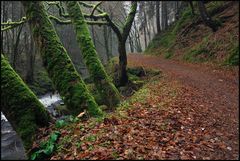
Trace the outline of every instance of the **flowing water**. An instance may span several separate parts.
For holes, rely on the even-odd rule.
[[[14,160],[27,159],[26,154],[24,149],[23,144],[20,138],[13,129],[11,125],[8,121],[7,119],[1,111],[1,159],[8,160]],[[62,102],[61,98],[59,94],[53,94],[49,93],[39,98],[39,100],[46,108],[52,115],[52,116],[56,117],[57,115],[57,113],[54,107],[59,104],[62,104]]]

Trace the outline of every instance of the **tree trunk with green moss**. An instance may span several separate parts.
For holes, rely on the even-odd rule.
[[[126,71],[127,64],[127,60],[126,49],[125,44],[130,32],[132,24],[134,20],[135,15],[137,10],[137,1],[132,1],[131,4],[130,11],[126,19],[126,21],[124,25],[123,24],[123,29],[121,30],[118,25],[117,25],[113,22],[108,14],[102,10],[98,8],[97,4],[95,5],[91,5],[81,1],[77,2],[84,6],[90,8],[95,8],[98,12],[102,13],[98,15],[92,15],[88,17],[91,18],[94,20],[96,20],[104,18],[109,23],[102,23],[95,21],[97,22],[93,24],[105,25],[109,25],[116,34],[118,41],[119,61],[119,67],[120,65],[119,74],[119,86],[123,86],[127,84],[128,82],[127,69]]]
[[[32,143],[38,127],[47,126],[51,120],[51,118],[48,112],[40,102],[33,92],[30,90],[20,77],[13,69],[1,53],[1,107],[4,114],[13,127],[14,129],[23,141],[25,148],[27,149],[31,148]]]
[[[80,7],[78,3],[75,1],[69,1],[67,2],[66,3],[68,11],[68,12],[75,27],[76,32],[77,36],[77,40],[79,44],[80,48],[82,52],[84,61],[92,78],[97,89],[102,98],[109,107],[112,107],[120,102],[120,95],[117,89],[105,71],[105,70],[99,58],[98,57],[96,50],[91,38],[87,23],[86,23]]]
[[[61,42],[55,30],[53,25],[49,19],[47,14],[44,8],[43,2],[31,1],[32,2],[24,1],[22,3],[24,7],[33,36],[36,45],[39,49],[43,60],[44,66],[55,87],[63,98],[64,102],[70,110],[73,115],[77,115],[85,109],[93,116],[97,116],[102,114],[101,110],[98,106],[93,97],[89,92],[85,84],[82,79],[77,72],[71,60]]]

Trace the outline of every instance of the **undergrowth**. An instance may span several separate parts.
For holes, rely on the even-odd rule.
[[[205,25],[201,22],[199,23],[201,20],[196,2],[194,2],[195,10],[195,15],[192,14],[190,6],[186,7],[182,12],[180,19],[173,23],[167,30],[163,31],[159,34],[155,35],[144,52],[145,54],[158,55],[163,55],[164,59],[169,59],[175,56],[176,52],[182,55],[177,54],[179,58],[185,61],[192,62],[212,62],[221,65],[231,65],[229,66],[239,65],[239,43],[236,39],[232,40],[231,36],[227,35],[227,33],[222,33],[218,32],[214,33],[208,31]],[[227,26],[223,24],[227,21],[226,20],[222,21],[223,19],[217,15],[220,14],[224,14],[224,10],[232,4],[221,1],[214,1],[207,3],[206,7],[208,12],[216,23],[220,24],[219,30],[223,27]],[[186,37],[185,37],[187,33],[191,35]],[[218,55],[220,51],[222,55]],[[195,25],[194,22],[198,22]],[[203,24],[205,27],[204,29]]]

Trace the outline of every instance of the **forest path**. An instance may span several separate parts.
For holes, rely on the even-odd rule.
[[[238,157],[239,133],[238,135],[239,119],[239,80],[238,69],[231,70],[222,69],[196,64],[185,63],[173,60],[164,59],[160,57],[140,54],[129,54],[128,56],[129,66],[141,66],[148,68],[158,69],[167,75],[168,81],[177,81],[183,86],[182,90],[182,100],[176,104],[185,104],[182,110],[189,109],[189,111],[194,110],[192,114],[194,117],[194,121],[191,126],[196,127],[204,127],[203,131],[208,128],[209,131],[205,132],[208,133],[208,139],[213,142],[219,139],[223,141],[223,145],[220,145],[220,148],[213,145],[209,147],[216,151],[211,155],[222,155],[223,158],[219,157],[220,160],[224,158],[235,159]],[[223,152],[219,149],[228,149],[229,153]],[[209,155],[210,158],[218,158],[213,156]],[[193,132],[195,128],[190,130]],[[201,153],[207,153],[202,151]],[[188,106],[192,109],[187,108]]]
[[[236,70],[216,69],[202,65],[192,64],[163,59],[159,57],[139,54],[128,54],[128,66],[144,66],[145,68],[160,69],[162,73],[151,78],[147,78],[147,83],[132,96],[121,102],[116,111],[107,115],[103,120],[97,121],[93,118],[86,121],[77,122],[60,129],[61,136],[58,143],[60,148],[50,159],[54,160],[59,159],[76,159],[107,160],[111,159],[120,160],[124,159],[155,160],[184,160],[189,159],[220,160],[239,159],[238,106],[238,75]]]

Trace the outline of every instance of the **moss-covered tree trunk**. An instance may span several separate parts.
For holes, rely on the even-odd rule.
[[[77,115],[85,109],[87,109],[90,114],[94,116],[101,115],[102,113],[101,109],[99,108],[94,99],[90,94],[85,84],[77,72],[71,60],[61,42],[43,6],[43,2],[31,1],[23,1],[22,3],[27,16],[31,31],[32,31],[34,40],[36,45],[40,50],[41,55],[43,60],[44,66],[47,70],[49,76],[52,80],[53,84],[60,94],[64,99],[64,102],[71,111],[72,115]]]
[[[48,112],[44,107],[39,101],[38,99],[22,80],[19,75],[15,72],[3,55],[1,53],[1,108],[4,114],[22,140],[26,149],[29,149],[31,146],[38,127],[47,126],[51,119],[51,118]]]
[[[118,43],[119,59],[119,64],[120,68],[119,73],[119,86],[123,86],[127,84],[128,83],[128,79],[126,70],[127,64],[127,58],[125,45],[122,44],[125,44],[130,32],[132,24],[134,20],[135,15],[137,10],[137,1],[132,1],[131,4],[130,11],[128,15],[125,23],[123,26],[123,28],[121,32],[119,26],[114,23],[111,19],[109,15],[102,10],[98,8],[97,10],[101,13],[101,16],[95,16],[93,15],[89,17],[93,19],[94,20],[101,19],[104,17],[108,23],[108,24],[116,34],[116,35],[118,39]],[[90,5],[86,3],[81,2],[78,2],[84,6],[85,6],[96,9],[97,5]],[[104,25],[99,22],[94,23],[97,24],[102,25]]]
[[[98,57],[95,47],[92,41],[90,33],[79,5],[78,2],[74,1],[69,1],[67,2],[66,3],[68,12],[75,27],[76,32],[77,36],[77,40],[80,46],[80,48],[82,52],[84,61],[93,80],[96,87],[102,98],[108,106],[112,107],[118,103],[119,103],[120,99],[120,95],[117,89],[112,82],[110,78],[105,71],[103,66],[99,58]]]

